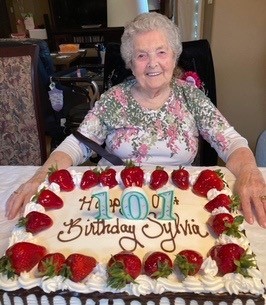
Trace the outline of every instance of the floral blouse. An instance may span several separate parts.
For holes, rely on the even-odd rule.
[[[111,88],[103,94],[92,110],[90,110],[79,127],[79,131],[85,136],[100,144],[106,143],[106,149],[124,160],[131,160],[136,164],[151,165],[191,165],[197,153],[199,133],[217,151],[219,156],[226,162],[230,154],[239,147],[248,147],[247,141],[238,134],[201,90],[181,80],[173,80],[171,93],[168,99],[160,109],[153,110],[142,107],[133,97],[130,90],[136,80],[130,80]],[[63,151],[70,155],[74,165],[80,164],[91,156],[92,151],[71,135],[59,145],[56,151]],[[101,160],[99,165],[108,165],[108,160]]]
[[[96,103],[93,109],[89,111],[79,128],[82,134],[100,144],[106,143],[106,149],[124,160],[131,160],[137,164],[176,165],[191,165],[197,153],[199,132],[215,149],[221,158],[226,161],[231,152],[239,147],[247,147],[247,141],[238,134],[201,90],[181,80],[173,81],[170,97],[160,109],[152,110],[140,106],[133,97],[130,89],[136,80],[130,80],[113,87],[104,93]],[[84,160],[91,155],[91,151],[87,149]],[[84,149],[80,148],[80,153],[84,155]],[[68,144],[68,149],[73,146]]]

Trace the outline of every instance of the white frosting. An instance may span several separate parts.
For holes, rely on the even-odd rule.
[[[201,271],[204,275],[208,275],[214,277],[216,276],[218,272],[218,268],[216,263],[211,257],[207,257],[203,262],[202,266],[201,267]]]
[[[25,227],[20,227],[16,226],[13,230],[11,237],[9,239],[9,246],[11,246],[16,243],[23,241],[31,241],[32,243],[33,237],[32,233],[26,232],[24,228]]]
[[[209,201],[213,199],[220,194],[224,194],[230,196],[232,195],[232,191],[229,189],[231,188],[225,187],[223,190],[219,191],[218,190],[214,188],[215,189],[210,189],[207,193],[207,198]]]
[[[218,214],[225,213],[231,214],[230,213],[225,207],[224,207],[218,207],[220,208],[216,208],[210,213],[214,216]]]
[[[173,260],[178,252],[186,248],[193,249],[200,252],[205,258],[199,274],[182,279],[174,272],[167,278],[160,278],[156,280],[142,274],[136,279],[136,283],[129,284],[119,291],[138,296],[147,295],[151,293],[160,294],[168,291],[173,292],[191,292],[198,293],[209,292],[217,294],[225,292],[238,294],[242,292],[250,292],[254,294],[263,294],[264,288],[261,279],[261,274],[255,267],[249,270],[250,278],[245,278],[239,274],[228,274],[222,277],[217,275],[218,269],[215,261],[206,256],[213,244],[226,244],[232,242],[237,243],[251,254],[251,249],[247,238],[242,234],[241,238],[235,238],[223,234],[217,239],[210,235],[203,239],[199,235],[207,235],[208,231],[206,223],[211,214],[203,208],[207,201],[212,199],[220,193],[231,195],[229,187],[220,192],[211,189],[208,194],[208,200],[197,196],[190,190],[175,190],[176,201],[174,207],[174,213],[177,215],[175,221],[161,221],[152,216],[160,214],[160,207],[156,193],[150,190],[147,184],[150,180],[150,172],[145,172],[145,185],[141,191],[146,193],[150,202],[151,214],[146,220],[125,220],[119,213],[118,201],[113,201],[110,210],[113,219],[104,221],[93,218],[97,213],[97,199],[91,199],[91,194],[99,189],[98,187],[83,192],[79,187],[82,176],[82,172],[71,171],[76,187],[74,192],[60,192],[58,184],[52,183],[50,186],[47,180],[38,188],[48,188],[58,194],[64,200],[64,209],[46,211],[54,221],[53,227],[34,236],[23,229],[15,227],[10,238],[10,245],[20,241],[29,241],[43,245],[51,252],[59,251],[68,256],[71,252],[78,252],[94,256],[98,263],[91,274],[81,283],[75,283],[60,276],[52,278],[36,278],[34,270],[28,273],[24,272],[12,280],[0,274],[0,288],[7,291],[16,290],[20,288],[29,289],[38,285],[47,293],[62,290],[84,293],[89,293],[94,291],[105,292],[118,292],[107,286],[106,264],[112,254],[119,252],[124,249],[133,251],[142,259],[148,252],[160,250],[160,244]],[[120,198],[123,190],[119,185],[110,190],[110,198]],[[43,207],[31,201],[26,208],[26,213],[35,210],[44,212]],[[200,171],[190,173],[190,184],[193,185]],[[217,208],[212,215],[228,212],[226,208]],[[121,184],[120,172],[117,171],[116,180]],[[165,190],[173,188],[170,179]],[[176,304],[182,304],[181,300],[176,300]],[[59,296],[57,305],[62,304]],[[79,304],[78,301],[73,300],[73,304]],[[62,242],[58,241],[58,235]]]
[[[18,278],[18,281],[22,288],[27,289],[34,288],[32,287],[40,286],[41,284],[42,279],[41,278],[37,278],[30,273],[26,272],[22,272]]]
[[[244,234],[241,234],[241,237],[239,238],[233,236],[229,236],[225,234],[222,234],[218,237],[217,242],[218,244],[222,244],[233,243],[237,244],[242,247],[246,250],[247,250],[251,253],[252,252],[250,248],[250,244],[247,238]]]
[[[43,213],[45,213],[45,208],[41,205],[31,201],[31,202],[26,205],[23,216],[25,216],[29,213],[33,211],[37,211]]]

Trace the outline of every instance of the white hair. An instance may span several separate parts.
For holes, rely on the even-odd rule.
[[[167,17],[161,14],[154,12],[144,13],[139,15],[132,21],[125,26],[124,32],[121,38],[121,55],[125,63],[126,68],[130,68],[132,63],[133,53],[133,37],[139,33],[155,30],[159,30],[165,32],[166,37],[173,52],[176,57],[176,61],[178,59],[182,51],[182,46],[179,29],[175,23]]]

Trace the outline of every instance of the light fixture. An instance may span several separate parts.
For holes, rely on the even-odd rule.
[[[139,14],[142,13],[147,12],[149,11],[148,4],[148,0],[107,0],[107,23],[108,27],[124,27],[126,23],[130,21],[134,18]]]

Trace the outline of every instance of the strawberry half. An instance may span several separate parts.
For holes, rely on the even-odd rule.
[[[121,174],[121,179],[125,187],[129,187],[134,186],[142,187],[144,180],[144,172],[139,166],[135,166],[132,161],[128,162],[125,168],[121,171],[120,176]]]
[[[80,282],[84,279],[92,272],[95,267],[97,262],[96,261],[94,257],[89,256],[77,253],[72,253],[74,254],[69,255],[66,260],[65,262],[65,266],[62,271],[61,274],[66,277],[71,279],[72,281],[76,282]]]
[[[126,252],[121,252],[113,256],[112,256],[107,265],[108,279],[107,283],[111,287],[117,289],[123,288],[127,284],[133,282],[140,275],[142,267],[141,261],[135,254]]]
[[[50,253],[46,255],[39,261],[38,266],[38,272],[40,276],[48,276],[49,278],[52,277],[59,275],[61,272],[65,262],[65,258],[63,254],[61,253]]]
[[[63,201],[60,197],[50,190],[48,189],[42,189],[41,191],[36,194],[33,198],[33,201],[36,202],[41,205],[45,208],[45,210],[55,209],[59,209],[63,207]]]
[[[48,177],[49,183],[53,183],[52,182],[56,183],[60,186],[60,190],[63,191],[68,191],[66,192],[72,191],[75,187],[75,185],[72,177],[68,170],[64,169],[57,170],[57,166],[52,166],[49,170]]]
[[[179,188],[183,190],[187,190],[189,187],[189,173],[184,167],[180,166],[179,169],[175,170],[171,173],[171,178],[174,185]]]
[[[242,224],[244,220],[244,217],[240,215],[235,217],[228,213],[220,213],[216,215],[209,218],[208,223],[208,224],[212,229],[216,235],[225,234],[229,236],[233,236],[238,238],[242,237],[241,236],[239,229],[240,224]]]
[[[119,184],[118,183],[116,179],[116,171],[112,168],[106,168],[105,170],[101,171],[99,177],[99,181],[102,185],[103,186],[109,186],[107,187],[112,188]]]
[[[143,267],[145,274],[151,277],[156,279],[160,277],[167,277],[172,273],[173,269],[173,265],[172,261],[168,255],[166,253],[157,251],[152,253],[146,258],[144,262]]]
[[[199,252],[192,250],[182,250],[177,254],[175,259],[174,261],[174,265],[178,267],[180,271],[185,277],[189,275],[189,276],[194,275],[198,272],[203,262],[203,258],[201,254]]]
[[[207,211],[211,213],[214,209],[216,209],[220,207],[224,207],[229,211],[235,211],[239,209],[240,205],[240,201],[238,196],[233,196],[231,197],[225,194],[220,194],[211,200],[204,206]]]
[[[169,178],[168,174],[164,169],[163,167],[157,166],[155,170],[151,173],[150,182],[150,187],[152,190],[156,190],[162,187],[167,183]]]
[[[84,172],[80,183],[80,187],[82,190],[86,190],[95,186],[98,185],[99,181],[99,173],[97,171],[91,170],[90,169]]]
[[[224,188],[223,174],[219,170],[215,171],[214,170],[206,169],[201,172],[198,177],[194,185],[193,186],[193,192],[199,196],[203,196],[206,197],[209,190],[214,188],[220,191]]]
[[[7,249],[5,255],[0,260],[0,272],[6,274],[8,278],[13,278],[15,274],[19,274],[22,272],[28,272],[45,256],[47,252],[45,247],[31,243],[27,242],[18,242],[12,246]]]
[[[224,275],[228,273],[232,273],[236,272],[241,274],[246,277],[249,277],[248,270],[251,267],[256,267],[255,256],[254,254],[246,254],[246,251],[240,246],[236,244],[232,243],[227,244],[214,246],[210,251],[209,255],[210,255],[212,259],[216,261],[218,267],[218,271],[220,275]]]
[[[18,222],[18,226],[21,227],[25,227],[25,230],[28,232],[32,232],[30,233],[35,234],[51,227],[53,223],[52,219],[47,215],[43,213],[36,211],[30,211],[25,217],[21,217]]]

